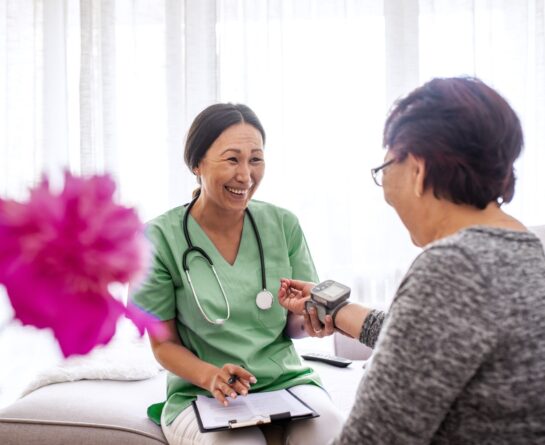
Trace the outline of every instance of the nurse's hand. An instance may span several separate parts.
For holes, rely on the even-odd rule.
[[[278,301],[283,307],[297,315],[302,315],[305,311],[305,303],[310,297],[310,291],[315,285],[315,283],[289,279],[282,279],[278,293]]]
[[[307,312],[305,311],[303,315],[304,317],[304,329],[307,334],[312,337],[316,337],[321,338],[331,335],[335,332],[333,321],[331,315],[326,315],[324,321],[325,319],[325,324],[322,324],[317,315],[316,309],[312,308]]]
[[[242,367],[232,364],[226,364],[221,368],[214,367],[206,379],[206,388],[218,402],[225,406],[228,406],[227,397],[236,398],[238,394],[245,395],[247,394],[251,384],[256,383],[256,379],[252,374]]]

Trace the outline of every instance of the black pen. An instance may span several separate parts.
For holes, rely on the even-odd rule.
[[[230,385],[234,384],[237,380],[238,382],[238,376],[233,374],[232,374],[228,380],[227,379],[227,384]]]
[[[239,377],[235,374],[231,374],[230,378],[227,380],[227,384],[230,385],[234,384],[235,382],[239,380]],[[238,365],[242,368],[245,369],[244,365],[240,364],[242,365]]]

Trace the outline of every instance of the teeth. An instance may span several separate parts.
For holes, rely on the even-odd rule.
[[[242,195],[246,194],[247,190],[242,189],[238,189],[232,188],[227,186],[226,189],[229,191],[238,195]]]

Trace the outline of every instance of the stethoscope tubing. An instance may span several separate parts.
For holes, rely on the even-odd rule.
[[[222,324],[230,318],[230,305],[226,294],[215,268],[212,260],[208,254],[200,247],[193,245],[188,228],[188,217],[193,206],[199,197],[197,195],[188,205],[182,221],[182,227],[185,239],[188,246],[182,256],[182,265],[192,291],[195,300],[200,311],[206,320],[212,324]],[[223,296],[227,309],[227,314],[226,318],[222,319],[211,320],[206,314],[201,304],[196,292],[189,273],[188,255],[193,252],[200,254],[202,258],[207,261],[214,274]],[[247,207],[245,211],[249,218],[257,242],[260,260],[262,288],[262,291],[266,291],[266,278],[264,253],[261,238],[253,216]]]
[[[230,318],[230,305],[227,299],[225,291],[222,285],[214,266],[211,264],[211,269],[215,276],[217,282],[219,286],[225,301],[227,309],[227,315],[225,319],[221,319],[211,320],[206,314],[203,308],[197,295],[189,273],[189,269],[185,270],[185,273],[189,283],[197,305],[201,313],[208,322],[212,324],[222,324]]]
[[[246,212],[248,216],[252,226],[258,247],[259,254],[260,260],[261,276],[262,286],[262,290],[267,290],[266,280],[265,265],[265,261],[262,244],[261,238],[256,224],[252,214],[248,208],[246,208]]]
[[[210,257],[202,248],[193,245],[188,228],[188,218],[191,210],[198,198],[198,196],[187,205],[187,208],[183,218],[182,227],[185,239],[188,247],[183,253],[182,262],[183,269],[187,272],[189,269],[187,262],[188,255],[192,252],[197,252],[203,256],[208,262],[210,266],[214,266]],[[264,252],[260,235],[254,218],[248,207],[244,210],[248,216],[255,236],[258,247],[260,262],[262,287],[262,291],[266,289],[266,274]]]

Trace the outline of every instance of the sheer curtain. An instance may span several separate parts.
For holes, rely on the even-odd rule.
[[[544,1],[385,0],[381,2],[343,1],[272,1],[266,2],[223,0],[218,2],[218,100],[246,101],[258,111],[270,134],[267,146],[267,175],[258,197],[291,208],[301,220],[322,278],[335,277],[350,284],[358,297],[367,303],[383,307],[388,304],[403,273],[417,253],[393,211],[383,201],[381,192],[370,179],[369,169],[380,164],[384,154],[381,150],[381,129],[387,110],[394,99],[434,76],[473,75],[481,77],[505,95],[521,117],[526,135],[526,148],[517,168],[519,179],[515,201],[507,208],[528,225],[545,222],[545,206],[539,205],[545,190],[545,180],[539,169],[545,166],[545,45]]]
[[[217,101],[245,102],[257,111],[268,133],[266,177],[256,197],[293,210],[301,221],[321,278],[333,277],[352,286],[356,297],[369,304],[386,308],[404,271],[418,252],[392,209],[383,202],[381,190],[371,180],[369,170],[382,162],[381,129],[391,102],[433,76],[478,75],[505,95],[520,115],[525,129],[526,148],[517,168],[519,178],[516,197],[509,210],[529,225],[545,222],[545,206],[539,205],[545,186],[545,177],[539,170],[545,162],[545,0],[512,1],[508,0],[389,0],[366,2],[359,0],[81,0],[0,0],[0,195],[20,199],[44,172],[58,179],[66,168],[77,173],[110,172],[118,182],[120,200],[137,207],[144,221],[188,200],[195,183],[183,164],[183,138],[193,117],[205,106]]]

